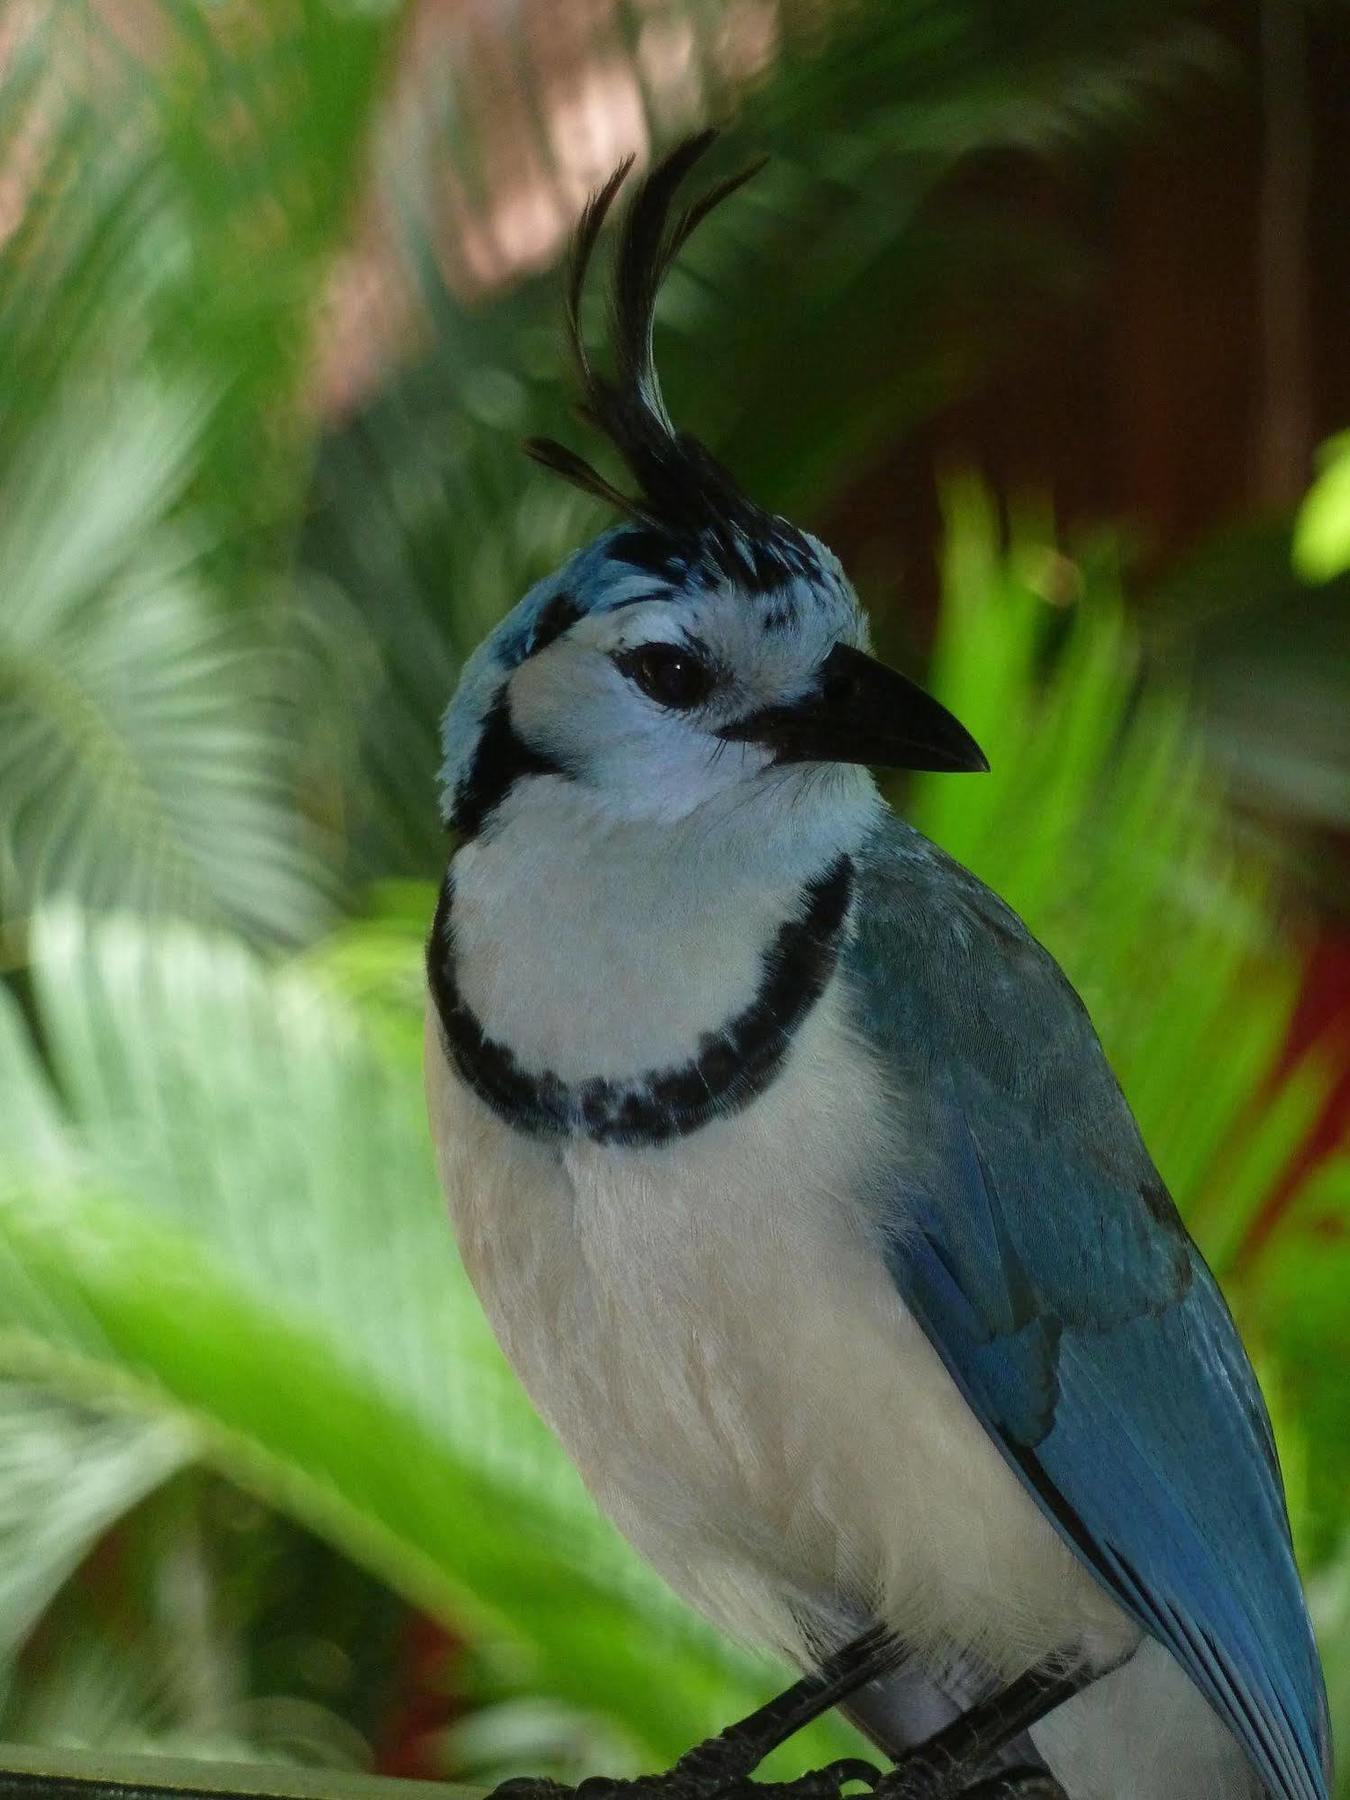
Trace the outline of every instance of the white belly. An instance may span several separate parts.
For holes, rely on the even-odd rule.
[[[1040,1654],[1089,1638],[1105,1648],[1130,1643],[1133,1630],[1067,1550],[1002,1462],[893,1288],[868,1233],[867,1173],[901,1166],[896,1106],[844,1031],[833,996],[826,997],[801,1032],[783,1074],[750,1108],[665,1147],[632,1149],[528,1139],[508,1128],[466,1089],[444,1059],[433,1014],[427,1018],[428,1099],[439,1163],[466,1266],[504,1351],[604,1511],[677,1590],[728,1631],[790,1649],[800,1642],[794,1617],[846,1632],[866,1613],[887,1619],[926,1660],[973,1648],[995,1669],[1015,1673]]]
[[[1033,1741],[1072,1800],[1258,1800],[1264,1791],[1234,1738],[1170,1654],[1157,1642],[1146,1640],[1127,1663],[1102,1677],[1032,1730]]]

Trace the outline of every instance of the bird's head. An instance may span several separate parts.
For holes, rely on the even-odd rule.
[[[677,188],[714,136],[709,131],[680,145],[641,182],[624,216],[616,253],[612,314],[616,367],[611,377],[592,366],[580,330],[580,294],[600,229],[630,169],[625,162],[589,204],[578,229],[568,285],[568,317],[587,418],[608,436],[634,479],[636,495],[622,493],[576,454],[551,440],[532,440],[526,448],[541,464],[613,505],[624,517],[532,590],[470,658],[445,720],[444,804],[447,820],[466,838],[490,829],[531,777],[550,776],[577,784],[614,818],[676,818],[753,784],[780,794],[797,772],[868,765],[914,769],[976,770],[988,767],[976,743],[952,715],[921,688],[868,655],[866,617],[837,559],[818,539],[752,502],[701,442],[672,425],[652,361],[653,312],[660,281],[693,228],[753,170],[722,183],[678,213],[672,210]]]

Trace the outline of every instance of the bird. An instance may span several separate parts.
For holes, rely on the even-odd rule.
[[[655,367],[656,296],[690,234],[755,171],[742,170],[681,205],[680,189],[718,134],[690,136],[647,169],[618,209],[631,158],[591,197],[576,228],[564,289],[582,415],[626,471],[614,481],[556,438],[525,445],[538,463],[611,507],[615,521],[532,588],[468,658],[444,717],[440,797],[453,845],[427,943],[426,1086],[435,1155],[463,1261],[503,1350],[604,1514],[679,1594],[723,1630],[784,1654],[802,1673],[785,1695],[675,1765],[673,1793],[729,1792],[767,1747],[835,1700],[896,1764],[878,1789],[898,1800],[962,1793],[1058,1792],[1079,1800],[1328,1800],[1330,1751],[1324,1683],[1293,1554],[1279,1463],[1261,1391],[1219,1288],[1164,1187],[1077,992],[1014,911],[885,803],[873,769],[979,772],[989,765],[970,734],[933,695],[872,657],[867,617],[839,561],[817,537],[753,501],[703,442],[673,423]],[[617,213],[605,367],[587,347],[582,304],[607,219]]]

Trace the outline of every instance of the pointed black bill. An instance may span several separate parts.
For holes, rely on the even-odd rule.
[[[899,769],[986,772],[990,764],[973,738],[946,708],[906,677],[852,647],[837,644],[824,663],[818,687],[791,705],[766,708],[724,727],[718,735],[730,740],[757,743],[772,751],[777,762],[835,761]]]

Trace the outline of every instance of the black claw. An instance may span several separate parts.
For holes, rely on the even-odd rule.
[[[791,1781],[761,1783],[716,1767],[716,1758],[708,1758],[704,1766],[680,1764],[664,1774],[631,1779],[590,1776],[571,1789],[549,1779],[515,1778],[499,1785],[487,1800],[843,1800],[843,1787],[854,1782],[876,1791],[884,1778],[875,1766],[861,1758],[842,1758]]]
[[[683,1761],[665,1774],[628,1780],[589,1777],[572,1790],[558,1790],[565,1800],[844,1800],[843,1790],[849,1783],[859,1783],[874,1791],[883,1778],[878,1768],[861,1758],[842,1758],[788,1782],[756,1782],[745,1776],[716,1769],[715,1760],[703,1768],[691,1770]],[[514,1784],[520,1791],[514,1796],[501,1793],[501,1800],[557,1800],[557,1796],[538,1793],[545,1784],[525,1782]]]
[[[837,1789],[850,1782],[859,1782],[874,1790],[881,1779],[881,1773],[874,1765],[860,1758],[842,1758],[828,1765],[820,1773],[831,1778]]]
[[[965,1792],[959,1765],[945,1757],[938,1760],[927,1755],[921,1749],[904,1756],[891,1771],[881,1778],[875,1789],[876,1800],[960,1800]]]
[[[1067,1800],[1064,1791],[1047,1771],[1028,1767],[1007,1770],[964,1791],[960,1800]]]
[[[843,1758],[791,1781],[779,1783],[744,1782],[731,1789],[724,1789],[719,1800],[727,1800],[733,1795],[739,1800],[842,1800],[842,1789],[850,1782],[864,1783],[869,1789],[875,1788],[880,1779],[880,1772],[870,1763],[858,1758]]]

